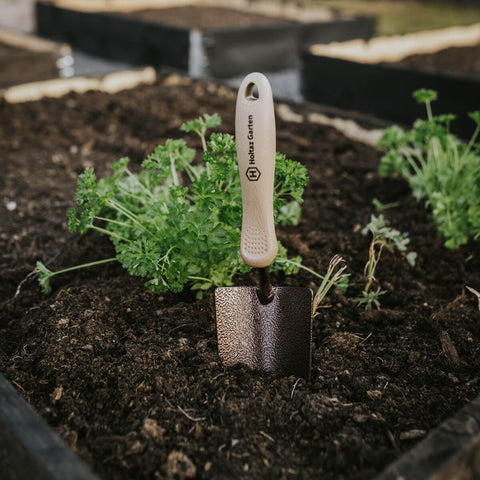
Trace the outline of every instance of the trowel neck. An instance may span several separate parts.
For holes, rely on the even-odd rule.
[[[257,270],[259,274],[260,280],[260,293],[259,297],[262,303],[266,304],[271,302],[273,299],[275,294],[271,283],[269,274],[268,267],[264,267],[262,268],[258,268]]]

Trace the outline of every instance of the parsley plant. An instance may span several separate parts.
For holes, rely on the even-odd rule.
[[[68,210],[69,230],[84,233],[91,229],[108,235],[115,247],[117,257],[91,263],[84,266],[118,260],[129,273],[146,278],[146,287],[157,293],[168,291],[179,292],[186,286],[198,291],[198,297],[214,286],[233,285],[232,277],[237,273],[249,270],[240,257],[239,249],[242,218],[242,201],[234,138],[226,133],[213,133],[207,138],[207,130],[218,126],[222,122],[217,114],[207,115],[182,125],[181,131],[199,134],[203,148],[203,163],[199,165],[192,164],[197,152],[182,139],[169,139],[146,157],[139,173],[132,173],[128,167],[129,160],[125,157],[113,164],[111,177],[97,179],[93,169],[87,169],[79,177],[76,195],[77,207]],[[284,155],[276,154],[274,205],[276,221],[284,225],[293,225],[298,222],[303,191],[308,180],[306,168],[299,163],[286,159]],[[278,257],[269,270],[293,275],[302,267],[300,257],[288,259],[285,247],[279,243]],[[40,261],[36,268],[40,283],[45,293],[51,292],[50,280],[53,275],[83,267],[77,266],[53,273]]]

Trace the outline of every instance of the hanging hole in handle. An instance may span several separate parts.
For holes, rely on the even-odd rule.
[[[252,82],[253,83],[248,84],[245,90],[245,97],[246,99],[251,101],[255,101],[259,99],[259,93],[258,88],[256,84]]]

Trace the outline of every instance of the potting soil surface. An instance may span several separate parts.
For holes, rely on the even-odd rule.
[[[475,241],[454,251],[445,248],[424,206],[413,198],[404,180],[378,178],[380,151],[347,138],[333,128],[305,122],[292,124],[277,118],[277,149],[308,167],[310,177],[299,227],[284,227],[277,232],[292,256],[301,255],[305,265],[323,274],[333,254],[342,254],[349,268],[350,286],[345,295],[337,289],[329,293],[313,322],[313,364],[311,380],[276,378],[239,367],[225,369],[219,361],[211,293],[199,301],[191,291],[156,296],[144,287],[142,278],[132,277],[116,263],[57,276],[52,282],[53,293],[46,297],[31,277],[16,291],[40,258],[55,270],[115,255],[109,240],[95,231],[83,236],[67,232],[66,210],[73,205],[76,180],[85,167],[94,167],[99,177],[108,174],[112,162],[129,155],[134,170],[155,146],[180,135],[179,125],[202,114],[218,112],[223,118],[222,131],[234,133],[234,91],[169,75],[153,85],[112,95],[96,92],[20,104],[0,103],[0,192],[0,344],[0,370],[61,436],[104,479],[201,478],[275,478],[370,479],[479,393],[480,349],[480,315],[478,298],[465,287],[480,289],[480,243]],[[375,211],[372,199],[397,205],[383,212],[389,225],[410,235],[412,248],[419,256],[412,269],[400,254],[384,250],[375,276],[382,291],[381,309],[365,313],[355,302],[365,282],[363,275],[371,237],[360,232]],[[305,271],[296,276],[273,278],[276,284],[318,287],[317,279]],[[238,285],[253,285],[257,278],[246,274],[235,279]],[[188,144],[201,148],[195,134],[187,134]]]
[[[441,50],[435,53],[423,54],[418,54],[409,56],[396,63],[410,68],[426,70],[437,72],[444,72],[451,73],[463,76],[471,76],[476,78],[480,78],[480,45],[475,46],[461,47],[453,47]],[[473,104],[472,109],[476,106]]]
[[[199,29],[217,27],[247,27],[252,25],[279,24],[295,23],[294,21],[232,9],[220,7],[206,7],[187,6],[183,7],[175,7],[160,9],[150,9],[134,11],[122,14],[131,17],[150,22],[155,22],[167,24],[185,28],[195,28]]]

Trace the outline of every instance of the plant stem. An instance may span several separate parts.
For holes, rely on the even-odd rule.
[[[126,228],[131,228],[131,225],[127,224],[127,223],[103,217],[97,216],[93,217],[98,220],[107,222],[122,226]]]
[[[99,232],[119,239],[120,240],[127,242],[131,241],[129,240],[128,239],[106,229],[104,229],[95,225],[92,225],[88,228],[95,230]]]
[[[469,153],[478,136],[480,132],[480,125],[478,125],[474,132],[474,133],[467,146],[463,156],[462,157],[462,158]]]
[[[186,165],[185,169],[189,177],[190,181],[194,182],[199,180],[199,176],[197,172],[190,166],[192,165]]]
[[[199,136],[201,140],[202,144],[203,151],[204,153],[207,152],[208,149],[205,137],[206,132],[206,128],[205,128],[201,130],[203,131],[194,130]],[[209,163],[206,163],[206,165],[207,177],[210,178],[211,169]]]
[[[323,281],[325,277],[311,269],[301,264],[290,259],[286,259],[278,258],[276,261],[279,263],[287,264],[289,265],[293,265],[306,271],[321,279]]]
[[[205,133],[201,134],[199,132],[199,135],[201,139],[203,151],[206,152],[207,150],[207,146],[205,138]]]
[[[427,102],[426,100],[426,104],[427,116],[429,121],[432,121],[433,118],[431,106],[431,102],[429,99]]]
[[[176,171],[174,159],[172,155],[170,155],[170,163],[171,175],[173,183],[176,187],[179,184],[177,171]]]
[[[52,276],[65,273],[76,270],[84,268],[86,268],[103,264],[115,261],[117,261],[116,257],[96,261],[70,267],[60,270],[52,272]]]
[[[139,185],[143,192],[149,196],[150,197],[152,197],[152,192],[145,186],[141,183],[138,177],[139,176],[134,175],[126,166],[125,171],[130,177],[131,177],[135,179],[137,184]]]
[[[129,191],[124,187],[120,185],[119,186],[119,191],[125,195],[135,199],[143,203],[145,203],[145,198],[142,198],[142,195],[141,197],[140,193],[135,194]],[[137,183],[137,185],[142,185],[139,183]],[[150,194],[149,196],[151,197],[152,195]]]
[[[344,261],[342,257],[336,254],[331,260],[328,267],[326,275],[323,279],[321,284],[318,289],[313,301],[313,312],[315,313],[319,306],[330,289],[339,281],[347,275],[343,273],[347,265],[339,266]],[[334,270],[339,267],[337,271]]]
[[[293,265],[306,271],[321,279],[322,281],[314,298],[313,305],[313,314],[318,308],[318,307],[330,289],[347,274],[342,274],[346,268],[346,264],[342,266],[334,273],[336,267],[340,265],[344,261],[342,257],[336,254],[331,260],[328,267],[326,275],[324,276],[305,266],[299,263],[289,259],[278,259],[277,261],[281,263]]]
[[[364,273],[367,279],[367,282],[364,289],[364,293],[368,293],[372,285],[375,280],[375,276],[374,276],[378,262],[379,262],[383,248],[385,244],[381,242],[374,236],[370,245],[369,252],[369,258],[365,267]],[[380,245],[378,253],[376,255],[375,248],[376,245]]]
[[[110,206],[120,212],[126,216],[136,224],[137,226],[150,235],[152,235],[152,233],[147,229],[136,219],[134,214],[122,205],[112,200],[110,200],[106,203]]]
[[[195,276],[188,276],[188,279],[192,280],[196,280],[203,281],[210,283],[212,282],[212,280],[207,278]]]

